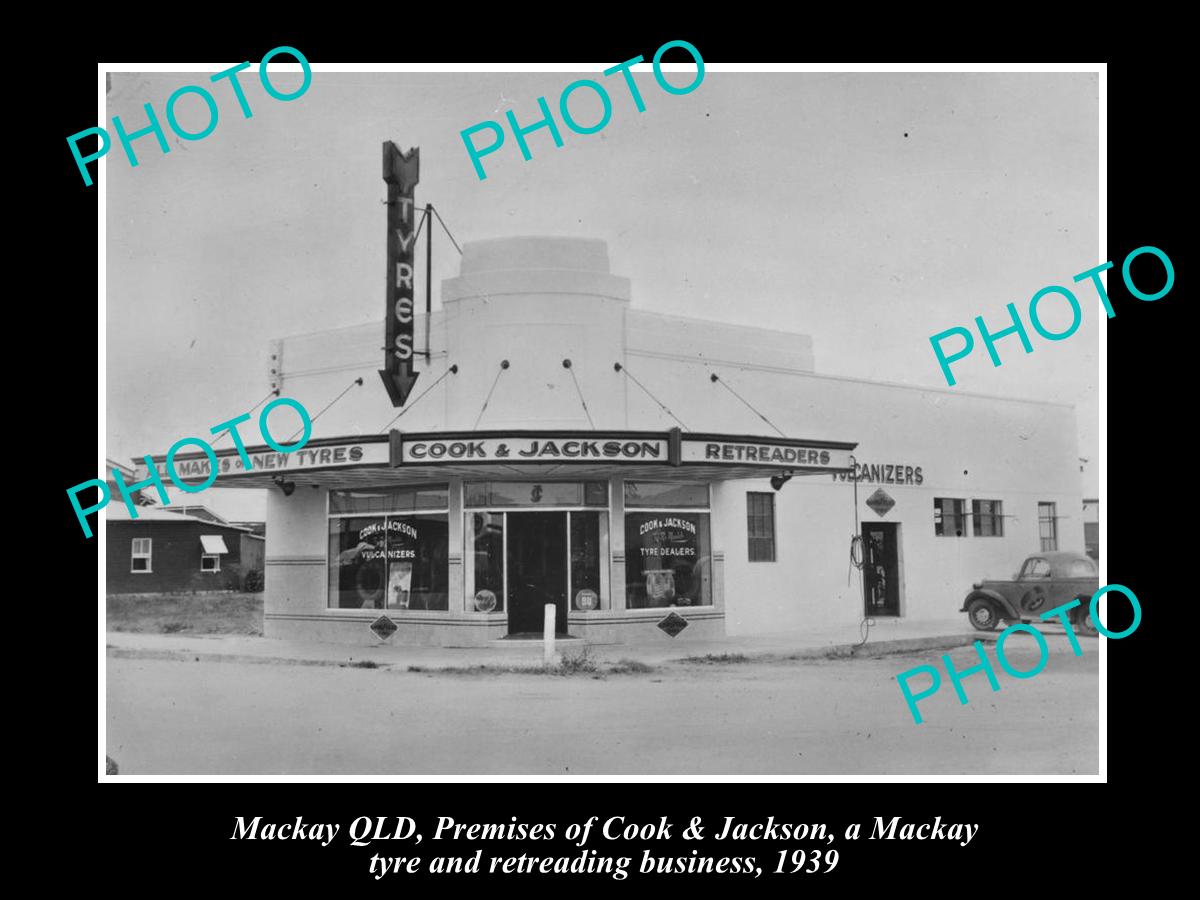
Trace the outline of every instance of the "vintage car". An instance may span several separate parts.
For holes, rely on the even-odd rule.
[[[1099,588],[1097,568],[1094,561],[1083,552],[1061,551],[1045,551],[1030,555],[1012,580],[985,580],[973,585],[973,589],[967,596],[960,611],[966,612],[971,623],[977,630],[988,631],[997,629],[1002,621],[1009,624],[1019,622],[1038,624],[1058,621],[1056,617],[1042,621],[1040,614],[1078,598],[1081,604],[1069,611],[1071,624],[1080,632],[1095,635],[1097,630],[1090,614],[1090,599]]]

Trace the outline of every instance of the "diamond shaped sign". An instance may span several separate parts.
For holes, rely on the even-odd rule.
[[[657,623],[657,627],[664,631],[668,636],[674,638],[688,626],[687,620],[672,611],[669,615]]]
[[[397,623],[385,616],[381,616],[370,625],[370,629],[376,636],[382,640],[386,640],[392,636],[398,629]]]
[[[867,506],[877,513],[881,518],[895,506],[895,501],[881,487],[868,497],[865,502]]]

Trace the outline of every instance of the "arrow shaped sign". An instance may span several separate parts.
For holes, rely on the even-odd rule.
[[[387,265],[384,366],[379,373],[394,407],[404,406],[419,375],[415,370],[413,361],[414,325],[413,287],[415,228],[414,190],[419,178],[419,148],[412,148],[403,155],[392,141],[383,142],[383,177],[387,186]]]

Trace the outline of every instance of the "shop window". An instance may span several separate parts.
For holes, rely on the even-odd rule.
[[[685,511],[673,512],[657,511],[627,513],[625,517],[626,571],[626,595],[628,609],[682,606],[711,606],[711,560],[709,516],[707,512]]]
[[[132,540],[131,563],[131,573],[151,573],[152,539],[148,538],[136,538]]]
[[[599,608],[601,598],[605,593],[606,573],[603,568],[608,556],[607,514],[596,512],[570,512],[569,517],[570,596],[570,609],[588,611]]]
[[[747,492],[748,557],[749,561],[775,561],[775,546],[774,495],[770,493],[756,492]]]
[[[200,568],[201,572],[208,572],[215,573],[220,571],[220,555],[216,554],[202,554]]]
[[[974,536],[992,536],[1003,537],[1002,501],[996,500],[972,500],[972,515]]]
[[[708,508],[709,504],[708,484],[703,483],[625,481],[624,486],[624,501],[626,507],[636,507],[664,509],[677,508]]]
[[[465,514],[467,544],[469,551],[466,563],[466,580],[468,608],[480,612],[499,612],[504,611],[505,579],[504,513],[469,512]]]
[[[333,514],[334,509],[344,510],[395,502],[408,509],[448,498],[445,488],[424,488],[396,491],[357,491],[331,492],[329,526],[329,606],[333,608],[448,610],[448,518],[445,512],[390,511],[369,515]]]
[[[965,521],[965,501],[961,499],[945,498],[934,498],[934,515],[935,535],[963,537],[966,533],[964,525]]]
[[[466,507],[574,507],[589,506],[608,507],[607,483],[602,481],[586,482],[559,482],[507,481],[503,482],[467,482],[464,486],[464,502]]]
[[[1052,502],[1038,502],[1038,514],[1040,545],[1041,551],[1052,551],[1058,549],[1056,503]]]

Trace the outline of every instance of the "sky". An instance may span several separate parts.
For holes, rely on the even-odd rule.
[[[116,140],[106,163],[107,453],[121,460],[164,451],[179,437],[199,435],[259,402],[269,391],[267,345],[274,338],[381,319],[386,227],[380,144],[421,148],[417,203],[433,202],[458,242],[530,234],[603,238],[615,273],[630,278],[635,308],[812,334],[818,372],[946,388],[929,336],[980,317],[996,332],[1010,324],[1005,304],[1015,303],[1030,331],[1034,353],[1024,353],[1016,336],[997,344],[1004,365],[993,368],[977,334],[976,354],[953,366],[959,391],[1076,404],[1085,496],[1098,496],[1099,331],[1106,321],[1096,293],[1071,277],[1099,263],[1097,74],[707,73],[699,87],[685,96],[663,92],[648,69],[634,76],[647,109],[638,113],[623,81],[593,73],[314,73],[309,90],[289,103],[268,97],[251,68],[240,77],[253,117],[244,119],[228,85],[212,85],[220,116],[213,134],[189,143],[168,131],[169,154],[149,136],[133,143],[140,165],[129,167]],[[119,115],[129,132],[146,124],[145,102],[164,120],[165,99],[184,84],[208,84],[208,73],[113,73],[108,115]],[[524,161],[510,132],[500,150],[483,158],[487,179],[477,179],[459,132],[511,110],[523,126],[536,122],[540,95],[554,111],[564,143],[556,148],[547,128],[527,135],[533,159]],[[1029,299],[1052,283],[1077,288],[1083,322],[1074,336],[1052,343],[1039,338],[1027,321]],[[580,76],[602,80],[612,99],[612,118],[600,132],[583,136],[564,128],[557,107],[563,88]],[[212,489],[190,497],[235,520],[265,517],[262,492]],[[458,255],[440,230],[434,236],[434,306],[442,279],[456,276]],[[189,94],[176,107],[181,126],[199,132],[208,120],[201,99]],[[600,119],[600,102],[586,88],[572,96],[571,113],[584,125]],[[1070,321],[1065,302],[1050,297],[1039,310],[1045,327],[1058,331]],[[271,80],[282,93],[298,89],[301,77],[274,71]],[[670,71],[666,78],[683,86],[692,76]]]

